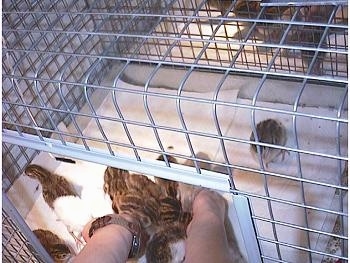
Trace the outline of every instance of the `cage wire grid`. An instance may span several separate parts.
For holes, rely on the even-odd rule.
[[[347,150],[348,46],[347,4],[328,5],[323,15],[306,16],[313,7],[302,5],[272,7],[249,1],[196,1],[192,0],[164,1],[141,0],[135,1],[4,1],[3,6],[2,56],[3,76],[3,190],[6,194],[27,165],[42,151],[58,153],[69,158],[105,162],[156,175],[161,171],[166,178],[196,183],[195,174],[206,174],[200,167],[200,161],[210,164],[215,172],[228,174],[232,193],[247,196],[252,203],[252,218],[255,224],[263,262],[294,262],[290,254],[299,255],[303,262],[325,262],[348,261],[347,248],[347,182],[343,172],[348,160]],[[256,125],[268,115],[286,121],[290,137],[285,147],[249,141],[249,133]],[[252,144],[267,146],[288,151],[287,164],[266,168],[260,153],[257,162],[243,152]],[[10,235],[3,239],[3,260],[10,262],[15,258],[35,258],[25,247],[30,232],[23,235]],[[171,155],[183,161],[194,161],[195,171],[180,170],[184,177],[179,178],[178,171],[148,161],[158,155],[163,155],[166,165],[170,166],[166,156]],[[274,187],[282,182],[295,188],[298,194],[296,199],[275,193]],[[276,213],[277,206],[286,210],[295,209],[301,217],[295,221]],[[313,160],[331,175],[314,177],[308,167]],[[204,143],[213,151],[215,158],[208,160],[198,157],[197,153]],[[3,229],[17,229],[3,209]],[[304,242],[296,242],[286,239],[283,233],[296,233]],[[327,205],[314,200],[319,192],[324,192]],[[250,188],[247,178],[259,182],[261,188]],[[205,177],[213,188],[219,188],[210,177]],[[323,223],[314,224],[315,217],[323,217]],[[303,132],[315,138],[304,141]],[[310,131],[302,130],[306,123],[310,123]],[[149,143],[142,140],[138,136],[152,138]],[[339,245],[333,252],[330,248],[334,242]],[[35,254],[38,246],[28,249]],[[263,212],[255,208],[259,205],[263,208]],[[13,246],[11,240],[22,245]],[[233,131],[242,129],[242,135]],[[197,110],[194,114],[189,108]]]

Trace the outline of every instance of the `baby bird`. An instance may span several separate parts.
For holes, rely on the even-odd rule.
[[[142,227],[147,230],[148,234],[152,234],[154,228],[158,225],[159,219],[159,204],[158,200],[152,197],[147,197],[140,193],[132,190],[119,196],[115,196],[113,200],[113,204],[112,209],[117,213],[123,213],[128,214],[135,217],[139,219]]]
[[[107,167],[104,174],[104,189],[105,193],[109,194],[110,197],[113,201],[113,197],[121,195],[127,192],[134,191],[141,193],[146,196],[150,196],[154,198],[158,198],[162,194],[160,186],[156,184],[146,176],[141,174],[133,174],[129,173],[129,171],[117,168],[111,167]]]
[[[156,262],[167,263],[174,263],[183,262],[185,254],[185,248],[186,230],[188,225],[192,219],[192,213],[183,212],[181,202],[177,199],[169,196],[159,199],[160,205],[160,214],[158,226],[155,230],[154,233],[147,244],[144,258],[146,258],[145,262],[152,263]]]
[[[173,224],[171,225],[166,225],[165,227],[159,228],[157,232],[153,236],[147,245],[145,256],[148,263],[179,263],[184,261],[185,255],[185,247],[186,229],[180,224]]]
[[[256,127],[257,137],[257,142],[266,143],[274,145],[285,146],[287,139],[287,134],[286,129],[281,122],[274,119],[266,119],[266,120],[259,122]],[[281,154],[283,162],[285,156],[286,150],[276,148],[272,148],[267,146],[262,146],[258,145],[264,165],[268,167],[269,163],[274,162]],[[258,157],[257,154],[257,145],[251,144],[250,149],[254,157]],[[250,137],[250,141],[256,141],[253,131]]]
[[[169,196],[174,198],[178,198],[177,197],[178,182],[176,181],[165,179],[159,177],[155,177],[155,182],[161,187],[162,191],[162,192],[165,196]],[[173,157],[169,155],[167,155],[166,158],[167,158],[169,163],[173,163],[177,164],[178,162],[175,157]],[[157,158],[157,160],[164,161],[164,157],[165,156],[161,155]]]
[[[58,219],[66,225],[68,230],[77,243],[77,248],[79,243],[83,243],[80,239],[83,228],[88,221],[92,219],[92,215],[89,207],[78,195],[70,183],[63,176],[55,175],[39,165],[31,164],[25,168],[25,174],[30,177],[39,180],[42,186],[43,197],[46,203],[52,208]]]
[[[187,213],[192,213],[192,202],[196,193],[201,189],[193,185],[161,178],[155,177],[156,183],[160,185],[165,195],[174,199],[178,199],[182,207],[182,210]],[[206,162],[198,161],[199,168],[203,169],[210,170],[211,166]],[[210,160],[208,155],[202,152],[198,152],[195,156],[199,159],[206,160]],[[166,155],[169,162],[177,164],[178,162],[176,158],[171,156]],[[195,167],[194,161],[188,160],[183,164],[187,166]],[[165,161],[162,154],[156,159]]]
[[[192,218],[192,214],[191,211],[183,211],[182,204],[180,200],[181,199],[179,191],[179,186],[185,183],[183,183],[171,180],[155,177],[155,182],[162,188],[163,197],[159,199],[160,207],[160,218],[162,226],[165,224],[180,223],[186,226],[188,225]],[[168,155],[166,157],[170,163],[174,163],[177,164],[178,162],[176,158]],[[156,159],[165,161],[162,154]]]
[[[257,18],[262,9],[261,4],[260,6],[260,1],[254,1],[240,0],[236,1],[230,0],[208,0],[209,6],[213,7],[219,10],[223,15],[227,12],[230,7],[233,7],[230,11],[234,13],[235,17],[244,18]],[[278,7],[273,6],[269,7],[265,7],[263,12],[262,17],[268,19],[274,19],[279,12],[283,11],[287,7]]]
[[[221,12],[222,16],[223,15],[228,11],[232,11],[230,10],[228,10],[232,4],[234,2],[231,0],[208,0],[208,3],[211,8],[214,8]]]
[[[127,170],[119,169],[120,168],[107,167],[104,174],[104,183],[103,188],[105,193],[109,195],[111,200],[113,201],[114,196],[118,196],[123,194],[123,193],[127,192],[128,189],[126,183],[126,177],[129,176],[129,172]]]
[[[30,164],[25,168],[25,173],[28,177],[39,180],[42,186],[42,191],[43,197],[46,203],[52,208],[54,207],[54,202],[58,197],[67,196],[77,196],[77,195],[74,189],[71,185],[67,180],[67,179],[62,176],[57,175],[53,174],[44,168],[38,165]]]
[[[143,262],[154,263],[160,262],[165,263],[173,263],[182,262],[185,254],[185,247],[186,229],[192,218],[192,213],[187,213],[182,211],[182,207],[180,202],[178,199],[168,196],[157,200],[159,203],[159,214],[156,221],[153,225],[153,229],[149,236],[149,239],[146,245],[144,254],[139,261],[139,263]]]
[[[160,215],[159,219],[161,223],[159,224],[161,225],[165,225],[169,224],[178,223],[186,227],[190,222],[192,219],[192,211],[190,212],[184,212],[180,200],[168,196],[163,198],[162,197],[159,201],[160,205],[159,211]]]
[[[156,184],[147,177],[140,174],[131,174],[126,170],[111,167],[107,167],[104,176],[104,190],[110,197],[112,201],[112,207],[115,213],[126,213],[139,219],[142,226],[149,235],[153,235],[155,227],[158,225],[159,217],[159,201],[158,201],[162,194],[160,186]]]
[[[148,238],[144,240],[146,244],[144,254],[137,262],[182,262],[177,260],[177,258],[183,258],[184,250],[183,240],[185,236],[185,230],[192,217],[191,213],[184,213],[180,202],[177,198],[177,188],[171,180],[158,180],[161,184],[155,183],[145,176],[140,174],[132,174],[125,170],[111,167],[106,168],[104,178],[104,190],[110,197],[113,203],[112,207],[115,212],[128,214],[140,220],[142,230],[146,233]],[[164,243],[170,237],[169,232],[174,226],[172,225],[177,225],[177,234],[179,234],[178,230],[181,225],[183,234],[179,238],[179,244],[173,239],[169,240],[169,245]],[[173,186],[168,188],[169,184]],[[183,248],[178,251],[179,247]],[[172,247],[173,242],[175,248]],[[164,185],[166,189],[163,189]]]
[[[57,235],[48,230],[38,229],[33,231],[33,232],[41,243],[48,253],[56,263],[66,263],[70,261],[75,255],[65,243],[64,241],[60,239]]]

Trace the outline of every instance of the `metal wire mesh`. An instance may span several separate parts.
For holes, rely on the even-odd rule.
[[[25,166],[29,163],[31,163],[34,158],[38,152],[30,148],[26,148],[11,144],[3,143],[2,146],[2,170],[3,174],[2,181],[2,189],[6,192],[13,183],[17,179],[18,175],[22,174]]]
[[[25,236],[20,229],[14,220],[12,213],[12,218],[9,213],[3,207],[2,212],[2,262],[46,262],[41,259],[39,254],[34,250],[32,245]]]
[[[76,1],[36,2],[20,1],[3,3],[3,127],[5,135],[15,137],[25,145],[40,150],[55,151],[48,137],[54,137],[67,156],[90,160],[102,151],[113,158],[122,152],[146,167],[147,154],[164,155],[171,154],[181,160],[192,160],[200,174],[199,161],[211,163],[217,171],[229,174],[231,182],[231,193],[247,195],[253,204],[253,215],[264,262],[288,262],[287,254],[298,254],[306,262],[346,260],[347,232],[345,225],[348,216],[343,197],[347,195],[347,185],[343,184],[343,171],[348,159],[347,150],[348,44],[347,5],[328,5],[323,10],[323,16],[313,14],[310,6],[275,7],[263,6],[254,1],[143,1]],[[260,115],[271,115],[286,119],[290,124],[290,144],[273,148],[288,150],[295,160],[295,169],[274,171],[265,168],[260,154],[257,167],[235,161],[232,148],[244,148],[251,143],[248,137],[228,133],[221,114],[232,110],[248,117],[247,127],[254,130]],[[3,170],[3,180],[6,190],[21,173],[24,166],[33,160],[36,150],[3,142],[5,166]],[[331,176],[321,180],[308,172],[305,162],[310,158],[324,164],[332,163],[332,168],[325,166]],[[294,186],[298,196],[297,200],[275,194],[272,187],[273,179]],[[205,161],[196,155],[198,145],[197,140],[216,150],[218,159]],[[263,192],[256,192],[242,185],[239,174],[248,174],[263,186]],[[211,129],[205,130],[190,121],[186,107],[198,107],[198,120],[211,124]],[[317,245],[320,239],[335,240],[341,244],[341,254],[335,254]],[[180,137],[186,151],[169,151],[169,144],[165,138],[165,133]],[[332,199],[331,207],[315,202],[311,190],[317,192],[335,191],[326,198]],[[276,207],[299,212],[303,217],[297,223],[276,213]],[[161,110],[152,104],[154,99],[174,106],[164,119],[157,117]],[[315,226],[312,215],[328,219],[338,227]],[[304,143],[303,137],[314,133],[319,137],[320,144]],[[228,98],[226,92],[235,85],[239,88],[238,99]],[[303,135],[301,124],[309,121],[318,124]],[[144,137],[152,137],[153,144],[138,139],[135,128],[140,128]],[[332,132],[330,137],[324,136],[316,130],[327,126]],[[304,241],[291,242],[286,235],[291,232]],[[131,114],[138,106],[142,107],[142,117]],[[111,112],[102,111],[101,107],[108,100]],[[68,141],[83,146],[78,152]],[[326,148],[319,148],[324,139],[330,141]],[[176,116],[176,126],[169,122],[170,116]],[[4,175],[11,167],[13,176],[9,178]],[[123,104],[124,97],[132,97],[131,102]],[[198,78],[208,78],[207,82],[198,82]],[[62,121],[68,129],[62,129],[59,125]],[[190,91],[208,92],[194,95]],[[254,208],[256,206],[264,207],[263,211]],[[273,253],[264,252],[273,247]],[[265,229],[269,229],[272,234],[266,234]],[[38,137],[27,137],[27,133]],[[173,179],[181,179],[177,174]]]
[[[3,225],[2,229],[3,233],[3,238],[2,261],[5,262],[42,262],[33,256],[31,251],[25,246],[26,239],[21,234],[13,223],[11,223],[10,218],[3,212]]]

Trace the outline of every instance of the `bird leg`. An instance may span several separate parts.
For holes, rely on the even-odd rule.
[[[74,240],[76,245],[77,250],[80,251],[85,244],[84,243],[81,239],[82,237],[82,233],[78,233],[80,234],[77,236],[75,234],[72,230],[70,233]]]
[[[285,157],[286,152],[287,153],[289,157],[290,153],[288,150],[282,150],[282,157],[281,161],[284,161]]]

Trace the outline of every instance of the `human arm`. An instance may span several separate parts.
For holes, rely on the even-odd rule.
[[[193,203],[193,218],[187,229],[186,254],[185,263],[203,263],[207,262],[226,263],[233,262],[230,257],[224,222],[225,221],[226,205],[224,198],[222,196],[215,192],[207,190],[202,190],[197,195]]]
[[[91,262],[112,263],[125,263],[128,257],[131,247],[132,237],[132,233],[126,228],[120,225],[114,224],[107,225],[103,227],[98,229],[94,233],[90,239],[88,234],[91,225],[90,221],[85,227],[83,231],[83,236],[87,243],[87,244],[82,250],[76,257],[73,263],[87,263]],[[132,221],[132,219],[126,215],[122,216],[127,220]]]

